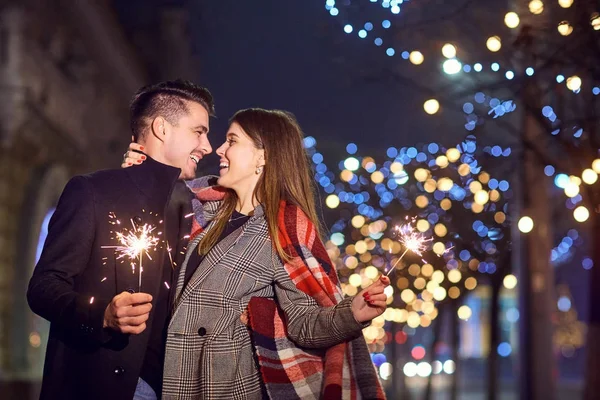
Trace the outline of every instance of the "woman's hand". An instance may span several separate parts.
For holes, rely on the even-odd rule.
[[[144,151],[144,147],[137,143],[131,142],[128,149],[123,156],[123,161],[121,165],[122,168],[127,168],[133,165],[138,165],[142,163],[146,158],[145,154],[138,153]]]
[[[387,306],[386,302],[387,298],[384,292],[385,287],[386,287],[391,283],[388,277],[382,275],[378,280],[367,288],[358,293],[353,299],[351,309],[356,320],[360,323],[372,320],[382,314],[386,310]]]

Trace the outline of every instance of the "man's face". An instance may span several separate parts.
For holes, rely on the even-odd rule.
[[[191,179],[195,178],[197,165],[200,160],[206,155],[213,152],[208,139],[209,123],[209,115],[207,111],[201,104],[189,101],[186,104],[189,113],[182,115],[176,124],[170,124],[168,121],[164,120],[166,132],[164,143],[164,157],[167,164],[181,169],[180,179]]]

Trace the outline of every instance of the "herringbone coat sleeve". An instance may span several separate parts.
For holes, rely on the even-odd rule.
[[[326,348],[361,336],[362,330],[370,324],[362,324],[356,321],[352,312],[351,307],[353,297],[347,297],[335,306],[329,307],[320,307],[314,299],[296,287],[282,264],[275,265],[274,283],[275,293],[278,303],[285,315],[287,323],[287,331],[289,338],[301,347],[310,348]]]

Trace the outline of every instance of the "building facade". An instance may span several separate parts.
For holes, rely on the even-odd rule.
[[[35,398],[41,379],[49,324],[29,311],[25,296],[28,282],[38,257],[49,218],[67,181],[74,175],[104,168],[117,168],[129,140],[128,103],[135,90],[148,82],[179,77],[192,78],[192,61],[185,33],[185,11],[177,8],[157,9],[143,21],[133,21],[155,27],[151,37],[144,33],[137,34],[134,26],[125,26],[127,21],[109,1],[48,2],[38,0],[0,1],[0,392],[11,398],[18,396]],[[151,52],[169,48],[168,58],[154,63]]]

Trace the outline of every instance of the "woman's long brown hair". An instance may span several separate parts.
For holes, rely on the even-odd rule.
[[[238,111],[231,119],[230,123],[236,122],[251,139],[257,149],[264,149],[265,157],[264,171],[254,191],[254,195],[262,205],[268,225],[269,233],[278,254],[282,260],[288,261],[289,257],[281,244],[278,234],[278,214],[281,200],[296,205],[304,212],[319,231],[315,200],[315,191],[308,156],[303,146],[303,134],[294,116],[290,113],[278,110],[267,110],[255,108]],[[216,245],[238,201],[237,195],[230,189],[220,208],[213,226],[200,241],[198,248],[199,253],[204,255]]]

